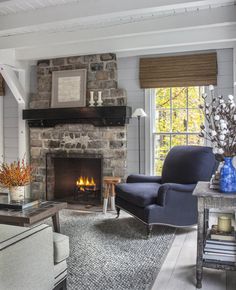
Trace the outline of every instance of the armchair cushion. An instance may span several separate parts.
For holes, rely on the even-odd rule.
[[[217,165],[214,154],[212,152],[212,148],[208,147],[200,146],[175,146],[168,153],[164,163],[162,174],[162,183],[170,183],[191,184],[196,183],[199,181],[209,181]]]
[[[143,183],[141,182],[148,183],[161,183],[161,177],[159,176],[149,176],[141,174],[136,174],[138,175],[133,174],[135,175],[129,175],[127,179],[127,183]]]
[[[157,202],[158,205],[165,206],[169,201],[169,199],[178,199],[178,193],[180,197],[180,193],[183,194],[185,193],[190,195],[191,197],[196,184],[182,184],[170,183],[166,183],[161,185],[158,191]]]
[[[158,190],[160,186],[160,184],[156,183],[144,183],[140,182],[142,183],[126,183],[118,184],[116,187],[116,192],[118,197],[126,201],[139,207],[144,207],[148,205],[156,202]]]

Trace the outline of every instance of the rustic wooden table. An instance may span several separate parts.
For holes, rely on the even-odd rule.
[[[107,210],[107,206],[109,197],[111,194],[111,210],[115,210],[115,185],[121,182],[121,178],[116,176],[105,176],[104,179],[104,196],[103,209],[103,213],[106,214]]]
[[[64,202],[44,201],[37,206],[30,207],[21,211],[17,210],[9,209],[1,209],[0,212],[0,224],[5,224],[21,226],[30,226],[39,222],[46,219],[51,217],[52,219],[54,230],[56,232],[60,232],[59,213],[60,210],[66,208],[68,204]]]
[[[197,251],[197,255],[196,278],[197,282],[196,287],[198,288],[202,288],[203,267],[216,269],[223,270],[236,270],[236,264],[232,266],[232,264],[227,264],[227,262],[207,262],[203,260],[203,254],[205,242],[207,234],[207,231],[209,227],[209,209],[219,209],[223,211],[236,210],[236,194],[224,194],[217,191],[209,188],[209,182],[198,182],[198,183],[193,193],[193,195],[197,197],[198,201],[198,230]]]

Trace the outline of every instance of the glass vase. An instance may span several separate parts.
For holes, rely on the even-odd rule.
[[[232,157],[225,157],[224,160],[224,164],[221,169],[220,172],[220,191],[224,193],[235,193],[236,191],[236,170],[232,163]]]

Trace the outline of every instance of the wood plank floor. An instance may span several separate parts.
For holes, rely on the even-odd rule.
[[[195,283],[195,273],[196,257],[197,237],[197,233],[196,228],[185,230],[187,229],[178,229],[175,239],[161,270],[154,283],[152,290],[196,290]],[[202,290],[236,290],[236,272],[229,272],[213,270],[204,268],[203,281],[203,285]]]

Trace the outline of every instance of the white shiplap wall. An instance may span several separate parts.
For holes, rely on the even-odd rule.
[[[118,77],[119,87],[126,89],[128,97],[128,105],[135,109],[140,107],[144,108],[144,90],[139,88],[138,72],[139,74],[139,57],[130,57],[126,58],[122,58],[118,59]],[[18,159],[18,111],[17,104],[10,90],[7,87],[6,91],[6,95],[4,98],[4,143],[5,161],[9,162]],[[233,94],[233,49],[223,49],[217,51],[218,63],[218,94],[221,94],[225,96],[229,94]],[[138,173],[138,154],[137,123],[137,119],[132,119],[128,127],[128,160],[127,158],[128,173]],[[141,120],[141,129],[142,133],[141,137],[142,141],[141,147],[142,153],[141,157],[142,165],[142,172],[144,172],[144,120]],[[31,73],[31,92],[35,91],[36,85],[32,78],[35,73]]]
[[[222,49],[217,51],[218,72],[217,83],[217,90],[216,88],[217,93],[222,95],[225,97],[230,94],[234,94],[233,74],[233,49]]]
[[[128,101],[128,105],[132,107],[134,111],[138,107],[144,108],[145,100],[145,93],[143,89],[140,89],[138,76],[139,70],[139,56],[133,57],[122,58],[118,59],[118,81],[119,87],[123,88],[127,90]],[[218,85],[216,89],[216,93],[226,96],[229,94],[233,94],[233,49],[222,49],[217,51],[218,69]],[[138,145],[137,120],[133,118],[128,126],[128,134],[127,138],[128,142],[128,157],[127,162],[128,174],[134,173],[138,173]],[[142,133],[141,140],[142,138],[141,150],[142,148],[141,157],[141,163],[142,171],[144,174],[145,162],[145,153],[144,149],[145,145],[144,138],[144,120],[140,120],[142,121],[142,128],[141,126]],[[147,147],[146,150],[150,150]]]
[[[127,90],[128,101],[127,105],[132,107],[133,111],[137,108],[144,108],[144,90],[140,89],[139,82],[139,57],[129,57],[127,58],[122,58],[118,59],[118,86]],[[127,145],[128,149],[127,164],[128,174],[134,173],[138,173],[138,122],[136,118],[130,120],[130,124],[128,125],[128,129],[127,136],[128,140]],[[141,122],[141,172],[144,172],[144,120],[142,117]]]
[[[16,101],[13,95],[9,89],[10,88],[6,87],[6,93],[4,97],[3,103],[4,113],[4,152],[5,162],[11,162],[17,160],[18,156],[18,106]]]

